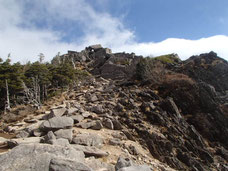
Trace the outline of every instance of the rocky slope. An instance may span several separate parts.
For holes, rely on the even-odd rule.
[[[99,45],[87,47],[83,52],[75,52],[71,51],[56,61],[63,61],[68,60],[73,62],[76,66],[88,70],[94,75],[85,81],[80,83],[73,89],[49,101],[38,111],[29,110],[25,107],[18,112],[12,112],[7,116],[18,118],[16,122],[12,122],[5,116],[5,120],[10,122],[2,124],[2,134],[0,134],[0,148],[2,153],[0,157],[0,170],[108,170],[125,171],[140,170],[144,171],[151,170],[223,170],[227,170],[228,152],[228,132],[227,97],[226,93],[227,87],[226,75],[228,69],[227,62],[218,57],[213,53],[192,57],[186,61],[165,65],[166,74],[162,82],[155,84],[142,84],[135,79],[138,64],[142,58],[131,54],[122,53],[112,54],[111,50],[103,48]],[[16,117],[14,113],[22,116]]]

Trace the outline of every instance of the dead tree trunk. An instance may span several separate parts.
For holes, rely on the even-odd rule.
[[[5,113],[10,110],[10,102],[9,93],[8,84],[7,80],[5,80],[6,88],[6,96],[5,109]]]

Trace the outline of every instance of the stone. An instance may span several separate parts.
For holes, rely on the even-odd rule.
[[[111,120],[112,119],[105,119],[103,122],[104,127],[105,127],[112,130],[114,129],[114,126]]]
[[[128,147],[128,150],[130,154],[134,155],[138,155],[139,154],[139,150],[133,145],[131,143]]]
[[[119,157],[115,166],[115,170],[118,171],[122,168],[129,167],[129,166],[133,166],[133,162],[128,158]]]
[[[82,115],[84,118],[87,118],[91,116],[91,113],[87,112],[83,112]]]
[[[114,146],[118,146],[123,144],[120,139],[114,138],[115,139],[110,139],[109,142],[109,144]]]
[[[4,143],[8,140],[6,138],[2,137],[0,137],[0,144]]]
[[[103,48],[103,47],[99,44],[95,44],[97,45],[92,45],[87,48],[92,49],[95,51]]]
[[[96,95],[94,94],[89,94],[87,98],[89,102],[93,102],[98,101],[98,99]]]
[[[32,131],[32,135],[36,136],[34,137],[39,137],[43,135],[43,132],[39,129],[35,129]]]
[[[51,109],[51,112],[43,117],[44,120],[46,120],[50,119],[54,117],[60,117],[64,115],[66,113],[67,109],[63,107],[64,108]]]
[[[18,138],[26,138],[30,136],[30,133],[24,130],[20,131],[16,136]]]
[[[39,121],[36,119],[24,119],[24,122],[29,123],[37,123]]]
[[[64,129],[71,128],[73,127],[73,123],[74,123],[73,119],[69,117],[55,117],[50,119],[46,121],[45,121],[40,125],[40,129],[46,132],[51,131],[55,131],[60,129]]]
[[[91,129],[96,130],[100,130],[104,127],[103,126],[100,120],[96,120],[98,121],[95,121],[95,125],[92,126]]]
[[[17,141],[13,140],[8,140],[7,143],[8,148],[13,148],[19,145]]]
[[[49,171],[92,171],[92,169],[88,167],[88,166],[81,162],[76,161],[67,159],[54,158],[52,159],[51,159],[49,167]]]
[[[7,143],[10,149],[11,148],[12,148],[19,145],[26,144],[37,144],[41,142],[42,140],[42,138],[40,137],[30,137],[26,138],[21,138],[8,140]]]
[[[70,116],[74,114],[78,111],[78,108],[70,108],[66,110],[65,114],[68,116]]]
[[[56,145],[42,144],[23,144],[14,148],[10,151],[1,155],[0,156],[0,164],[1,162],[0,169],[2,171],[8,170],[17,171],[28,170],[37,171],[48,171],[51,159],[56,158],[58,158],[66,160],[74,160],[80,162],[84,162],[84,154],[82,151],[78,151],[71,147],[65,147]]]
[[[55,140],[51,143],[54,145],[65,146],[69,146],[70,145],[68,139],[60,138]]]
[[[134,141],[135,141],[135,139],[129,131],[125,130],[121,131],[124,133],[129,140]]]
[[[113,165],[106,163],[103,162],[99,160],[92,157],[91,157],[86,161],[86,165],[90,166],[89,167],[95,171],[115,171],[115,169]]]
[[[49,144],[53,144],[53,143],[56,139],[56,137],[52,131],[49,131],[44,137],[44,141],[42,142]]]
[[[100,158],[108,156],[109,154],[106,152],[97,148],[97,147],[92,146],[88,146],[78,145],[74,144],[76,145],[71,145],[72,147],[79,151],[83,151],[86,157],[90,157],[93,156],[97,158]]]
[[[92,107],[91,110],[93,112],[97,114],[101,114],[104,113],[104,110],[102,105],[96,105]]]
[[[114,130],[122,130],[123,128],[121,124],[118,120],[114,119],[112,121],[114,126]]]
[[[72,133],[72,129],[61,129],[59,130],[54,132],[55,135],[57,139],[61,138],[68,139],[70,143],[72,140],[73,134]]]
[[[152,171],[152,170],[149,166],[145,165],[138,165],[140,166],[136,166],[124,167],[118,170],[119,171]]]
[[[75,144],[83,145],[87,146],[91,146],[100,147],[103,145],[103,139],[99,136],[95,134],[78,134],[77,136],[73,138],[72,142]]]
[[[80,127],[84,129],[87,129],[92,127],[96,125],[96,121],[89,121],[87,122],[81,122],[75,125],[79,127]]]
[[[69,116],[74,120],[75,125],[77,123],[79,123],[85,118],[83,116],[78,114],[78,115]]]

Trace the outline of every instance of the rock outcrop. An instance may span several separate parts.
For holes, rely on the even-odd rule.
[[[114,54],[108,49],[104,48],[100,45],[86,47],[82,52],[69,51],[66,55],[60,56],[60,61],[68,60],[73,61],[76,67],[83,67],[96,76],[82,83],[76,88],[64,93],[64,100],[47,107],[51,110],[27,116],[20,122],[6,124],[4,129],[5,133],[16,133],[15,139],[0,138],[0,149],[4,147],[5,151],[0,156],[0,170],[95,170],[119,171],[180,170],[191,170],[195,171],[214,170],[227,170],[228,148],[227,140],[228,134],[228,106],[225,92],[228,90],[227,81],[221,74],[226,75],[228,69],[227,62],[219,58],[213,53],[193,57],[185,61],[166,66],[168,77],[158,84],[141,84],[134,77],[137,66],[141,58],[133,54],[119,53]]]

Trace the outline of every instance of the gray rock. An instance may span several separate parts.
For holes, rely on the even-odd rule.
[[[24,119],[24,122],[29,123],[37,123],[39,121],[36,119]]]
[[[114,126],[111,120],[112,119],[105,119],[103,122],[104,127],[105,127],[112,130],[114,129]]]
[[[69,116],[71,116],[71,115],[76,113],[78,110],[78,108],[70,108],[66,110],[65,114]]]
[[[96,130],[100,130],[104,127],[103,126],[100,120],[96,120],[98,121],[95,121],[95,125],[90,128]]]
[[[83,116],[78,114],[78,115],[69,116],[74,120],[74,123],[79,123],[85,118]]]
[[[118,120],[114,119],[112,121],[114,126],[114,130],[122,130],[123,128],[121,124]]]
[[[18,138],[26,138],[30,136],[30,133],[25,130],[23,130],[19,132],[16,136]]]
[[[91,113],[87,112],[83,112],[82,115],[84,118],[87,118],[91,116]]]
[[[9,148],[13,148],[13,147],[24,144],[37,144],[41,142],[42,138],[40,137],[29,137],[27,138],[21,138],[8,140],[7,143],[9,147]]]
[[[0,144],[3,143],[4,143],[9,139],[3,138],[5,137],[0,137]]]
[[[89,94],[87,95],[87,99],[89,102],[93,102],[98,101],[98,99],[96,95],[94,94]]]
[[[114,166],[110,164],[105,163],[99,160],[100,159],[96,159],[92,157],[90,158],[88,158],[90,159],[86,161],[86,163],[89,167],[95,171],[115,171]]]
[[[87,122],[82,122],[77,124],[76,126],[80,127],[84,129],[87,129],[92,127],[96,125],[96,121],[91,121]]]
[[[89,146],[101,147],[103,144],[103,140],[100,136],[93,134],[81,134],[77,135],[77,136],[73,138],[72,142],[76,144],[82,145]]]
[[[71,145],[72,147],[79,151],[83,151],[86,157],[90,157],[93,156],[97,158],[104,157],[108,156],[109,155],[108,153],[93,146],[92,148],[92,146],[88,146],[78,145],[74,144],[76,145]]]
[[[128,158],[119,157],[115,166],[115,170],[118,171],[122,168],[127,167],[133,166],[133,162]]]
[[[125,167],[118,170],[119,171],[152,171],[150,167],[146,165],[138,165],[140,166],[135,166]]]
[[[53,144],[53,143],[56,139],[56,138],[53,132],[51,131],[49,131],[44,137],[44,141],[42,142],[49,144]]]
[[[88,166],[81,162],[79,162],[72,160],[67,159],[53,158],[50,162],[49,171],[92,171],[92,169],[88,167]]]
[[[104,110],[102,105],[96,105],[92,107],[91,110],[93,112],[97,114],[101,114],[104,113]]]
[[[65,146],[69,146],[70,145],[68,140],[63,138],[59,138],[61,139],[57,139],[52,142],[53,145]]]
[[[61,129],[59,130],[54,132],[55,135],[57,139],[61,138],[68,139],[70,143],[72,140],[73,134],[72,133],[72,129]]]
[[[34,137],[39,137],[43,135],[43,132],[39,129],[35,129],[32,131],[32,135],[36,136]]]
[[[8,148],[13,148],[19,145],[17,141],[13,140],[8,140],[7,143]]]
[[[74,123],[73,119],[69,117],[55,117],[50,119],[46,121],[45,121],[40,125],[40,129],[47,132],[48,131],[55,131],[60,129],[64,129],[71,128],[73,127],[73,123]]]
[[[51,109],[51,112],[43,117],[43,119],[47,120],[52,118],[55,117],[60,117],[64,115],[66,113],[67,109],[65,108],[58,108],[56,109]]]
[[[129,131],[125,130],[122,131],[129,140],[135,141],[135,139]]]
[[[84,162],[84,154],[82,151],[78,151],[71,147],[67,147],[51,145],[47,144],[23,144],[25,145],[20,145],[14,148],[10,151],[1,155],[0,156],[0,164],[1,162],[0,169],[2,171],[8,170],[15,171],[41,171],[39,170],[45,171],[49,171],[49,167],[51,159],[56,158],[64,158],[66,161],[67,159],[74,160],[80,162]]]
[[[117,146],[118,144],[118,146],[123,144],[120,139],[114,138],[115,139],[110,139],[109,142],[110,146],[111,145]]]
[[[133,145],[130,144],[128,147],[128,150],[130,154],[134,155],[138,155],[139,154],[139,150]]]

